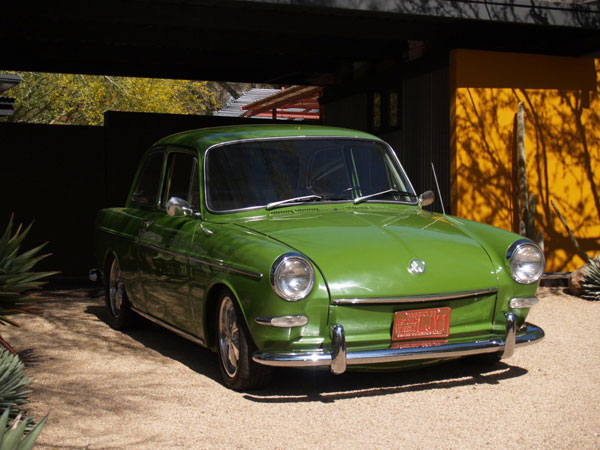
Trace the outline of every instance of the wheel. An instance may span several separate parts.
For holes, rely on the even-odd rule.
[[[251,359],[255,348],[247,330],[241,313],[231,293],[223,290],[219,298],[217,309],[217,347],[220,363],[220,368],[224,383],[228,387],[235,390],[242,390],[260,387],[266,384],[270,380],[271,368],[256,363]]]
[[[118,330],[123,330],[129,327],[133,322],[133,312],[130,307],[129,301],[123,285],[122,274],[117,259],[113,257],[107,264],[107,273],[105,289],[105,301],[106,305],[108,322],[111,327]]]

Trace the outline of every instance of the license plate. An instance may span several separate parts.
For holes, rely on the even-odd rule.
[[[443,307],[441,308],[435,308],[406,311],[399,311],[395,313],[393,326],[392,337],[392,341],[399,341],[425,337],[432,338],[443,338],[449,336],[451,313],[451,307]]]

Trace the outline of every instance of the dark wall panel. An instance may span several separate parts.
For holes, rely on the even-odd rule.
[[[0,191],[2,195],[0,214],[0,230],[4,230],[10,214],[14,212],[16,221],[26,223],[36,220],[34,226],[23,248],[29,248],[46,241],[50,242],[47,248],[53,255],[38,265],[39,270],[60,270],[65,277],[84,278],[94,265],[93,229],[96,213],[102,208],[109,206],[123,206],[139,160],[144,151],[160,138],[173,133],[201,127],[272,122],[268,120],[205,116],[189,116],[112,112],[106,114],[104,127],[66,126],[0,123]]]
[[[403,80],[402,89],[403,116],[402,121],[402,145],[396,147],[399,157],[403,164],[417,191],[433,190],[436,195],[436,201],[433,206],[434,210],[441,211],[438,195],[431,168],[432,161],[436,170],[446,212],[450,213],[450,164],[449,115],[450,107],[449,84],[449,72],[448,67],[443,67],[424,74]]]
[[[368,97],[367,93],[358,93],[350,96],[339,98],[333,101],[326,102],[324,106],[323,123],[329,126],[334,126],[360,130],[366,130],[368,126],[367,112],[368,106]]]
[[[93,221],[99,205],[103,202],[105,177],[103,150],[103,127],[60,126],[0,123],[0,191],[2,195],[2,207],[0,211],[0,229],[4,229],[11,213],[15,214],[15,221],[27,224],[35,220],[32,230],[22,249],[29,249],[43,242],[50,241],[46,249],[54,255],[38,264],[40,269],[59,270],[68,276],[84,276],[92,265],[93,244],[92,239]]]

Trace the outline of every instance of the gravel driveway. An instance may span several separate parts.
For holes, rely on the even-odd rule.
[[[98,290],[50,291],[51,300],[43,304],[44,317],[22,317],[23,329],[3,328],[3,333],[24,358],[33,388],[31,409],[38,420],[49,411],[51,416],[38,442],[40,448],[72,449],[81,448],[97,449],[224,448],[420,448],[435,449],[528,448],[600,448],[600,306],[565,294],[562,288],[543,288],[537,293],[542,302],[532,310],[529,320],[545,329],[547,336],[541,343],[517,350],[513,358],[492,366],[468,361],[452,362],[415,371],[379,374],[348,373],[334,377],[330,373],[282,369],[276,372],[272,384],[264,390],[240,393],[228,390],[220,384],[216,355],[151,324],[127,333],[113,331],[103,320],[103,303]]]

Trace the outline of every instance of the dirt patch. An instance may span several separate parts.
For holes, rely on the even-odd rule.
[[[4,336],[20,351],[33,382],[31,410],[38,419],[50,411],[49,420],[39,440],[39,448],[65,449],[243,448],[318,448],[335,446],[353,448],[426,448],[430,449],[501,448],[518,445],[523,448],[600,448],[600,328],[593,325],[600,314],[600,302],[594,304],[566,294],[563,288],[542,288],[538,293],[540,304],[533,309],[528,320],[544,328],[547,336],[541,343],[516,350],[514,357],[491,366],[463,360],[413,371],[380,374],[348,373],[337,377],[321,371],[277,370],[272,383],[267,389],[245,393],[232,392],[220,384],[216,355],[152,324],[126,333],[114,331],[104,322],[101,291],[80,289],[51,292],[52,299],[43,304],[44,317],[22,317],[23,329],[3,329]]]

